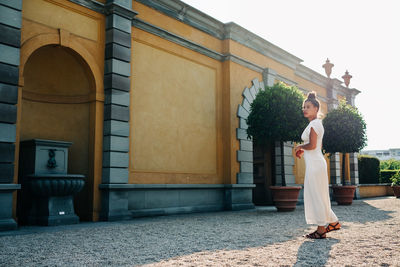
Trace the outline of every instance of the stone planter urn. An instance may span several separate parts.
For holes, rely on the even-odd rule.
[[[343,186],[332,186],[333,193],[335,200],[338,204],[339,205],[351,205],[354,197],[355,189],[356,191],[356,186],[350,185],[347,185]]]
[[[299,193],[302,187],[298,186],[270,186],[271,192],[272,190],[273,200],[274,204],[279,212],[294,211],[296,207],[298,200]]]
[[[20,157],[20,179],[22,187],[18,202],[18,218],[22,224],[39,225],[59,225],[79,223],[79,217],[75,214],[73,202],[74,196],[83,189],[85,182],[85,176],[78,174],[67,174],[68,162],[68,147],[73,143],[69,142],[35,139],[21,142]]]

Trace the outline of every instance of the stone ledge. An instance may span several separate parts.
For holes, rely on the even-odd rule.
[[[100,184],[98,188],[105,190],[109,189],[112,190],[130,190],[151,189],[219,189],[242,188],[252,188],[256,186],[253,184]]]
[[[135,210],[131,210],[130,212],[133,218],[139,217],[158,216],[164,215],[181,214],[200,212],[205,212],[220,211],[224,210],[224,205],[202,205],[198,206],[191,206],[177,207],[149,209]]]
[[[0,191],[12,191],[21,189],[21,185],[19,184],[0,184]]]
[[[360,184],[356,186],[361,187],[362,187],[366,186],[364,187],[379,186],[391,186],[391,183],[383,183],[379,184]]]

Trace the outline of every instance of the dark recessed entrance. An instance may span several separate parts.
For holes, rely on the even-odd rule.
[[[254,183],[256,186],[253,190],[253,203],[256,205],[273,205],[272,193],[268,186],[275,185],[275,177],[273,174],[273,169],[272,167],[274,163],[273,160],[273,146],[271,145],[267,148],[263,148],[258,145],[253,144],[253,171]]]

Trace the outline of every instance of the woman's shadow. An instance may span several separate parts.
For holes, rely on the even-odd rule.
[[[294,266],[324,266],[329,258],[329,254],[332,246],[340,241],[334,238],[328,238],[321,240],[305,240],[299,248],[297,256],[297,260]]]

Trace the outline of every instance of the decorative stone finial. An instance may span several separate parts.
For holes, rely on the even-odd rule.
[[[350,83],[350,78],[351,80],[352,76],[351,74],[350,76],[348,70],[346,70],[345,75],[342,76],[343,79],[346,86],[347,87],[348,87]]]
[[[329,59],[327,57],[326,63],[322,66],[325,70],[325,72],[328,78],[330,78],[331,73],[332,71],[332,67],[333,69],[334,64],[330,63]]]

